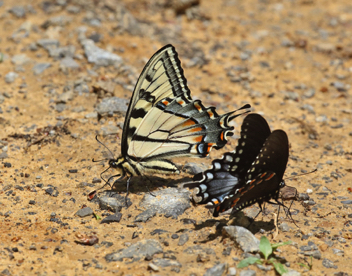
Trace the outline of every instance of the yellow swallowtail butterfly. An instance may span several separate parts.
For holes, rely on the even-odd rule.
[[[205,108],[199,100],[192,100],[176,49],[171,45],[166,45],[154,54],[145,66],[135,86],[125,119],[122,136],[121,155],[118,159],[109,159],[109,168],[120,169],[122,177],[129,176],[127,186],[131,176],[148,175],[156,173],[167,174],[176,174],[180,171],[170,159],[176,157],[206,157],[213,147],[217,149],[221,148],[227,143],[227,137],[233,135],[233,127],[228,125],[229,121],[241,114],[232,115],[237,111],[250,109],[250,105],[248,104],[235,111],[219,116],[216,112],[214,107]]]

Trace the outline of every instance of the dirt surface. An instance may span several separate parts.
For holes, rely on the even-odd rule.
[[[351,164],[352,128],[351,74],[352,70],[352,6],[350,1],[299,0],[295,1],[204,1],[191,7],[186,4],[169,4],[165,1],[0,1],[1,42],[0,85],[1,158],[0,199],[0,272],[5,275],[94,275],[103,273],[121,275],[203,275],[207,269],[221,262],[233,269],[243,257],[243,252],[217,230],[219,223],[229,223],[229,215],[221,216],[215,220],[204,206],[193,206],[175,220],[159,214],[145,223],[135,223],[134,218],[143,210],[138,204],[147,191],[140,178],[132,181],[130,197],[133,205],[121,211],[123,215],[120,223],[102,224],[93,215],[82,218],[74,214],[86,204],[101,218],[110,213],[100,209],[97,204],[87,201],[87,194],[104,183],[97,183],[101,172],[108,167],[92,162],[92,158],[101,159],[109,156],[104,148],[96,142],[95,135],[100,134],[101,139],[117,157],[120,152],[120,141],[124,116],[120,114],[98,118],[94,107],[104,98],[112,95],[129,100],[138,76],[146,62],[156,50],[168,43],[173,44],[178,51],[193,98],[200,99],[205,106],[215,105],[219,113],[228,112],[248,102],[266,118],[272,129],[285,129],[290,141],[290,157],[285,175],[287,185],[296,187],[299,193],[308,193],[316,205],[305,205],[296,200],[292,206],[297,227],[281,211],[279,223],[287,223],[274,238],[272,234],[275,229],[271,215],[259,215],[251,229],[259,240],[264,234],[273,242],[292,240],[292,245],[281,247],[278,255],[285,258],[293,269],[305,275],[332,275],[338,272],[351,273],[352,216],[351,203],[352,168]],[[177,268],[170,266],[154,271],[150,260],[106,262],[105,256],[145,239],[157,239],[162,245],[164,253],[153,256],[175,259],[183,266]],[[122,58],[122,65],[99,66],[88,62],[81,40],[81,36],[95,38],[95,45]],[[69,68],[61,61],[67,52],[56,55],[38,44],[41,39],[57,39],[61,46],[75,47],[71,59],[78,64]],[[233,150],[237,140],[230,138],[230,142],[220,151],[213,150],[209,159],[177,160],[182,165],[188,161],[209,166],[212,158],[220,158],[224,152]],[[185,253],[184,249],[195,245],[213,249],[216,253],[203,256]],[[89,246],[76,243],[77,234],[94,235],[100,239],[98,244]],[[312,241],[321,254],[312,259],[301,250]],[[188,233],[189,241],[180,247],[171,234]],[[252,264],[251,268],[259,275],[275,275],[274,269],[266,272]],[[49,63],[50,67],[41,72],[35,70],[40,63]],[[188,174],[166,176],[167,180],[184,179]],[[312,171],[317,168],[317,172],[295,178],[290,175]],[[118,126],[118,134],[106,135],[106,130]],[[152,235],[154,229],[164,229],[168,232]],[[235,124],[238,132],[243,118],[237,118]],[[313,262],[310,270],[298,265]],[[252,214],[259,208],[251,207],[245,213]],[[195,220],[197,224],[185,224],[185,219]],[[119,190],[123,196],[126,189],[122,183]],[[164,188],[149,186],[151,191]],[[276,209],[268,206],[268,214]],[[13,80],[9,71],[17,74]],[[222,253],[230,247],[230,254]]]

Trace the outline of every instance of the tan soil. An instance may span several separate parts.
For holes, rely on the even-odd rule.
[[[96,45],[105,49],[123,48],[124,52],[116,51],[123,59],[125,65],[131,66],[138,76],[148,58],[158,49],[169,42],[175,46],[184,65],[188,64],[192,56],[186,53],[197,47],[205,53],[208,63],[201,67],[184,67],[193,97],[201,99],[205,106],[216,105],[220,114],[248,102],[267,119],[272,129],[285,129],[290,141],[290,158],[285,176],[318,168],[318,172],[285,181],[288,185],[296,187],[300,193],[313,189],[311,196],[319,206],[316,212],[307,210],[297,201],[292,208],[300,211],[295,217],[298,228],[281,212],[279,221],[293,227],[289,232],[282,232],[274,239],[267,233],[272,242],[292,240],[294,245],[282,247],[280,255],[289,261],[292,269],[303,272],[298,263],[305,263],[297,248],[312,240],[321,249],[322,260],[313,259],[313,268],[304,275],[329,275],[341,271],[351,273],[351,232],[348,226],[350,207],[341,203],[339,195],[351,200],[351,163],[352,131],[351,118],[352,106],[350,89],[340,93],[330,84],[336,80],[351,86],[352,56],[351,44],[352,8],[350,1],[301,0],[297,1],[202,1],[197,12],[211,20],[188,20],[184,14],[176,17],[172,8],[163,8],[163,1],[124,1],[126,8],[139,20],[151,22],[160,28],[181,29],[182,36],[162,40],[153,35],[143,37],[116,33],[113,28],[117,22],[107,19],[114,13],[102,8],[104,3],[114,6],[114,1],[102,1],[92,8],[104,19],[99,27],[90,26],[82,21],[87,11],[83,10],[77,14],[69,14],[63,7],[50,14],[40,8],[41,1],[5,1],[0,9],[1,35],[0,51],[8,57],[0,65],[0,91],[12,95],[1,104],[1,140],[8,142],[8,157],[2,161],[11,163],[11,168],[2,165],[0,191],[1,220],[0,233],[0,272],[7,268],[12,275],[94,275],[102,273],[121,275],[173,275],[171,268],[163,268],[158,272],[148,271],[148,261],[105,262],[105,255],[126,247],[130,243],[152,238],[168,241],[170,246],[164,246],[164,251],[171,250],[182,265],[179,275],[201,275],[216,263],[226,263],[234,268],[237,264],[233,257],[241,258],[242,251],[234,246],[230,256],[222,255],[223,250],[234,243],[215,232],[216,227],[211,215],[203,206],[193,206],[177,219],[156,216],[146,223],[136,223],[136,228],[127,227],[141,211],[138,204],[146,191],[144,185],[131,187],[132,207],[122,210],[123,216],[120,223],[102,224],[93,217],[77,218],[73,214],[84,205],[91,207],[98,216],[104,213],[96,204],[87,201],[86,195],[93,189],[79,183],[90,182],[106,168],[91,162],[92,158],[103,158],[104,148],[95,141],[95,135],[111,122],[119,125],[123,123],[124,116],[103,119],[100,123],[95,119],[85,119],[85,115],[93,112],[98,99],[95,93],[79,95],[67,103],[69,107],[61,113],[56,112],[46,86],[52,84],[59,95],[66,84],[85,77],[91,89],[98,80],[110,80],[119,76],[113,67],[97,68],[98,77],[90,76],[86,70],[94,67],[84,58],[77,61],[81,68],[67,72],[59,69],[59,61],[54,61],[42,47],[34,52],[28,49],[29,44],[43,38],[58,38],[62,46],[72,44],[76,46],[76,52],[84,56],[84,52],[77,39],[76,27],[87,25],[87,35],[96,32],[103,34],[103,40]],[[66,126],[71,133],[78,134],[78,139],[62,132],[52,140],[49,136],[30,147],[24,139],[14,138],[13,134],[35,134],[39,128],[56,125],[58,115],[68,119]],[[249,84],[252,90],[261,92],[262,97],[252,97],[243,82],[233,83],[227,75],[228,68],[239,65],[245,66],[254,78]],[[24,52],[31,60],[13,83],[5,83],[4,76],[15,69],[10,57]],[[215,249],[217,255],[204,262],[197,262],[197,256],[184,254],[183,249],[203,241],[200,245]],[[82,246],[74,242],[76,233],[95,234],[102,241],[112,242],[113,246]],[[73,21],[64,27],[51,27],[45,30],[40,27],[48,18],[59,15],[71,16]],[[33,26],[29,36],[16,42],[9,38],[24,21],[30,21]],[[32,4],[37,13],[27,13],[25,18],[17,18],[7,11],[14,5]],[[120,151],[120,134],[116,137],[101,138],[117,156]],[[190,240],[182,247],[170,235],[188,228]],[[51,67],[36,77],[32,71],[33,61],[53,63]],[[256,221],[257,228],[273,229],[272,216],[259,216]],[[239,42],[245,40],[251,43],[243,49],[253,51],[250,59],[241,61]],[[211,158],[220,158],[223,152],[233,150],[237,140],[232,139],[223,150],[211,152]],[[131,92],[117,85],[114,96],[129,99]],[[299,95],[297,101],[286,99],[281,91],[296,91]],[[325,242],[335,236],[346,238],[346,244],[335,240],[333,247],[326,247]],[[58,197],[52,197],[45,193],[45,188],[52,184],[59,192]],[[52,212],[61,220],[70,226],[64,227],[50,221]],[[333,261],[338,268],[326,268],[321,264],[324,258]],[[315,88],[315,95],[308,99],[301,96],[309,88]],[[182,224],[183,217],[197,220],[198,226]],[[305,103],[314,107],[315,115],[301,109]],[[323,186],[332,191],[325,198],[314,193],[323,191]],[[165,229],[168,233],[152,236],[151,231],[158,228]],[[290,48],[280,44],[285,37],[294,43]],[[344,249],[344,257],[333,254],[332,248]],[[325,123],[316,122],[316,118],[325,114],[329,120]],[[312,230],[316,227],[331,231],[328,235]],[[211,164],[211,159],[196,159],[190,161]],[[16,247],[20,250],[11,257],[7,250]],[[36,187],[37,193],[29,189],[39,183],[43,183],[43,189]],[[2,188],[12,184],[12,194],[8,194]],[[309,240],[301,240],[300,235],[313,233]],[[104,268],[100,271],[91,259],[96,259]],[[268,61],[270,68],[260,67],[260,61]],[[73,112],[72,108],[83,106],[84,112]],[[220,217],[218,221],[227,223],[229,215]],[[266,274],[254,266],[250,266],[259,275]],[[305,84],[307,89],[294,89],[298,84]],[[343,60],[343,65],[338,66],[330,61]],[[308,138],[314,131],[317,135],[316,141]],[[37,126],[29,132],[25,132],[24,127]],[[323,176],[330,177],[333,181],[326,184]],[[222,46],[214,53],[210,50],[216,45]],[[132,241],[132,234],[137,231],[140,235]],[[235,121],[238,131],[242,117]],[[321,34],[323,29],[329,34],[325,39]],[[311,183],[322,185],[316,191]],[[333,171],[340,176],[336,179],[330,175]],[[24,187],[23,191],[13,188],[17,185]],[[77,169],[78,173],[69,173],[69,169]],[[25,81],[27,88],[18,88]],[[342,128],[331,128],[339,124],[343,124]],[[36,205],[30,205],[29,200],[35,200]],[[324,149],[328,143],[333,150]],[[13,212],[7,217],[3,216],[8,211]],[[37,250],[29,250],[33,243]],[[69,1],[79,6],[79,1]],[[180,160],[180,165],[190,160]],[[272,269],[267,275],[276,274]],[[335,19],[336,25],[328,23]],[[43,138],[42,133],[34,138]],[[62,239],[69,242],[61,244]],[[122,184],[121,191],[126,192]]]

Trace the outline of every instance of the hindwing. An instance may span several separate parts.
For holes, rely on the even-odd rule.
[[[282,180],[288,159],[288,139],[286,133],[281,130],[276,130],[271,133],[270,129],[265,119],[261,116],[257,114],[249,114],[244,120],[241,129],[241,137],[234,152],[230,153],[226,153],[222,159],[213,161],[213,168],[195,176],[192,183],[185,184],[186,187],[195,188],[193,198],[196,203],[208,203],[208,208],[214,208],[213,216],[217,217],[220,213],[232,208],[234,213],[257,202],[261,203],[277,197],[279,190],[285,184]]]
[[[194,202],[202,204],[208,203],[212,206],[217,206],[214,214],[217,215],[217,209],[222,210],[226,209],[223,203],[233,191],[234,189],[238,189],[245,184],[245,179],[247,172],[256,156],[258,155],[266,139],[271,134],[270,129],[265,119],[258,114],[253,113],[246,116],[242,124],[240,138],[234,151],[232,152],[225,153],[223,157],[212,162],[212,168],[202,173],[195,175],[192,183],[188,183],[184,185],[185,187],[194,188],[193,196]]]

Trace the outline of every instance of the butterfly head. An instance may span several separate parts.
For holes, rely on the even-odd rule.
[[[285,183],[285,182],[286,181],[282,180],[279,185],[281,189],[282,188],[287,185]]]
[[[121,156],[122,157],[120,157],[116,159],[110,159],[109,162],[109,166],[110,168],[119,169],[123,170],[122,164],[125,162],[125,158]]]

